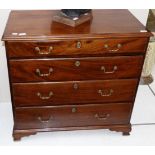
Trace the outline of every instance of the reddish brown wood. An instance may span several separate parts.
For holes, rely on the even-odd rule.
[[[22,137],[40,132],[49,131],[74,130],[81,129],[108,129],[115,131],[123,132],[123,135],[128,135],[131,130],[130,120],[142,68],[149,39],[151,33],[146,31],[144,26],[127,10],[93,10],[93,18],[92,22],[88,22],[75,28],[71,28],[65,25],[52,22],[52,17],[58,12],[49,10],[43,11],[32,11],[12,11],[9,18],[2,40],[5,41],[9,73],[10,85],[14,117],[14,125],[13,134],[14,140],[18,140]],[[40,76],[38,76],[38,68]],[[106,94],[107,96],[100,96]],[[48,74],[50,68],[50,74]],[[38,96],[38,90],[40,94]]]
[[[20,141],[22,137],[25,137],[37,134],[37,132],[28,130],[23,132],[20,132],[19,130],[19,132],[15,130],[13,132],[13,136],[12,134],[14,141]]]
[[[141,32],[141,30],[145,30],[145,27],[127,10],[112,10],[106,9],[108,10],[94,10],[92,11],[93,15],[93,19],[92,22],[88,22],[79,26],[75,28],[72,28],[69,26],[53,22],[52,21],[52,17],[57,14],[58,11],[45,10],[21,11],[12,11],[9,17],[5,32],[3,36],[3,40],[37,40],[41,40],[45,41],[46,40],[65,39],[72,38],[70,39],[77,38],[93,38],[118,37],[149,37],[151,34],[146,31],[147,32]],[[26,33],[26,35],[22,36],[16,35],[12,35],[12,33]]]
[[[15,125],[16,129],[20,130],[25,129],[33,129],[52,128],[71,127],[90,126],[94,125],[98,126],[100,125],[127,124],[129,121],[128,117],[129,115],[131,104],[129,103],[120,103],[116,104],[109,104],[81,105],[63,106],[51,107],[31,108],[20,108],[16,109],[15,114]]]
[[[69,127],[53,128],[55,127],[49,128],[36,129],[32,129],[16,130],[16,128],[13,132],[13,137],[15,141],[18,141],[22,139],[20,138],[27,136],[34,135],[38,132],[44,132],[59,131],[77,130],[85,130],[104,129],[108,129],[112,131],[121,132],[124,134],[125,133],[129,135],[129,134],[131,131],[131,124],[123,124],[119,125],[110,125],[94,126],[73,127]]]
[[[132,129],[131,128],[131,124],[126,124],[128,125],[120,125],[116,127],[111,127],[110,130],[113,131],[122,132],[123,137],[124,136],[126,136],[130,135],[130,133]]]
[[[95,81],[67,82],[45,83],[39,83],[17,84],[13,84],[13,90],[14,102],[16,107],[21,106],[39,106],[52,105],[73,104],[80,104],[98,102],[104,102],[102,103],[109,102],[131,101],[133,101],[137,83],[137,79],[133,79],[129,80],[115,80]],[[40,93],[40,95],[37,94]],[[49,94],[52,93],[52,95]],[[43,98],[46,97],[46,99]],[[104,96],[101,95],[106,95]]]
[[[6,44],[8,52],[9,57],[11,58],[26,57],[24,58],[38,57],[43,58],[41,57],[64,56],[86,55],[90,54],[93,55],[102,54],[106,54],[133,53],[140,52],[144,53],[147,45],[147,38],[124,38],[120,39],[92,39],[82,40],[84,39],[78,40],[63,41],[43,42],[7,42]],[[80,48],[76,48],[78,43],[80,43]],[[119,43],[122,47],[117,47],[118,45]],[[40,51],[36,50],[36,47],[40,49]],[[108,44],[108,47],[103,47]]]
[[[13,60],[9,62],[10,66],[11,78],[13,82],[31,82],[52,81],[61,81],[74,80],[101,79],[106,79],[127,78],[135,78],[139,77],[143,61],[143,57],[141,56],[127,56],[125,57],[107,57],[87,58],[65,59],[58,59],[26,60],[27,59],[23,60],[22,59],[18,60]],[[46,76],[41,76],[37,71],[39,68],[40,74],[50,74]],[[133,68],[134,65],[134,70]]]

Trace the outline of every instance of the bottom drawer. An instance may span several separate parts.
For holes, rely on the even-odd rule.
[[[91,104],[83,105],[61,106],[50,107],[26,108],[17,108],[15,111],[15,128],[18,129],[36,129],[51,128],[72,127],[92,126],[103,125],[121,124],[125,124],[129,123],[130,113],[132,103],[109,103],[107,104]]]

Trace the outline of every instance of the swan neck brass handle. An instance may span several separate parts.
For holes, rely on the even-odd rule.
[[[40,69],[37,68],[36,71],[37,75],[41,77],[46,77],[50,76],[53,71],[53,68],[49,68],[49,69],[48,73],[41,73]]]
[[[108,44],[105,44],[104,47],[106,49],[110,52],[115,52],[119,51],[122,46],[123,45],[119,43],[119,44],[116,45],[116,49],[111,49]]]
[[[37,95],[41,100],[48,100],[49,99],[54,95],[52,91],[50,91],[48,95],[49,96],[44,96],[39,92],[38,91]]]
[[[98,90],[98,92],[101,96],[105,97],[103,96],[111,96],[113,93],[114,92],[113,89],[107,90],[100,90],[102,89]]]
[[[100,116],[99,114],[95,114],[94,117],[99,120],[106,120],[109,116],[110,118],[110,114],[104,114]]]
[[[52,117],[54,116],[51,116],[47,119],[46,120],[41,117],[38,117],[38,120],[43,123],[47,123],[54,118]]]
[[[53,49],[53,46],[51,46],[47,49],[49,50],[46,52],[40,51],[42,50],[38,47],[35,47],[35,51],[37,51],[39,55],[47,55],[51,53]]]
[[[114,66],[112,71],[106,71],[105,66],[101,66],[101,70],[106,74],[111,74],[115,73],[115,71],[119,68],[116,66]]]

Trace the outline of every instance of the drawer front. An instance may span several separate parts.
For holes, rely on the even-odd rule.
[[[12,82],[34,82],[55,81],[65,81],[95,79],[101,80],[102,79],[126,78],[135,78],[139,77],[140,74],[143,61],[143,57],[141,56],[124,56],[120,57],[107,57],[87,58],[63,59],[59,59],[33,60],[12,60],[8,63],[10,63],[10,69]]]
[[[141,52],[145,52],[148,40],[147,38],[124,38],[120,39],[105,39],[77,40],[63,41],[43,42],[7,42],[6,44],[8,55],[11,58],[26,57],[47,57],[55,56],[76,55],[83,55],[92,54],[90,55],[109,53],[120,53]]]
[[[112,104],[108,104],[102,105],[103,104],[89,105],[79,105],[51,107],[27,108],[19,108],[15,110],[15,125],[16,129],[34,129],[51,128],[72,127],[93,126],[98,125],[102,125],[123,124],[127,124],[129,121],[130,112],[131,108],[131,104],[129,103],[122,103],[114,104],[110,103]]]
[[[17,84],[13,84],[13,94],[14,102],[15,106],[44,106],[57,105],[72,104],[76,103],[82,104],[92,102],[90,103],[99,102],[112,102],[117,101],[115,102],[124,101],[133,101],[136,89],[137,83],[138,81],[135,79],[130,79],[128,80],[116,80],[94,81],[84,81],[78,82],[80,81],[69,82],[37,83],[26,83],[28,84],[21,83]]]

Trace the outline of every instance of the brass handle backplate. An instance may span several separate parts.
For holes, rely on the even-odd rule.
[[[106,90],[100,90],[102,89],[98,90],[98,92],[101,96],[105,97],[103,96],[111,96],[114,91],[112,90],[114,89]]]
[[[110,118],[110,114],[102,114],[104,115],[95,114],[94,117],[99,120],[106,120],[109,116]]]
[[[38,97],[43,100],[47,100],[51,98],[53,96],[53,92],[51,90],[48,95],[49,96],[43,96],[39,91],[37,94]]]
[[[120,49],[122,46],[122,44],[118,44],[116,45],[116,49],[111,49],[108,44],[105,44],[104,47],[106,49],[110,52],[117,52],[119,49],[120,51]]]
[[[38,117],[38,120],[43,123],[47,123],[54,118],[52,117],[54,116],[51,116],[47,119],[46,120],[41,117]]]
[[[114,66],[112,71],[106,71],[105,66],[101,66],[101,70],[106,74],[111,74],[115,72],[118,68],[117,66]]]
[[[40,69],[37,68],[36,71],[37,75],[41,77],[49,77],[47,76],[51,75],[52,71],[53,73],[53,68],[49,68],[49,69],[48,73],[41,73]]]
[[[50,46],[47,52],[40,51],[42,50],[38,47],[35,47],[35,51],[37,51],[39,55],[46,55],[50,54],[53,49],[53,46]]]

